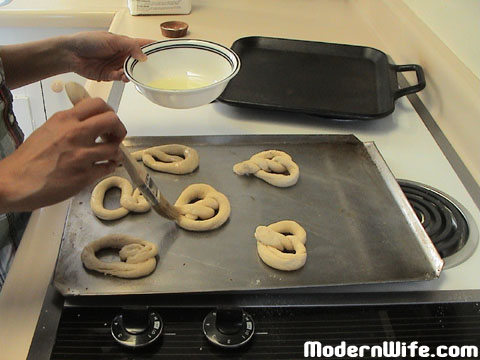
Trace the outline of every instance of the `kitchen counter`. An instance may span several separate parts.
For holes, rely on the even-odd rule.
[[[125,6],[127,1],[85,1],[73,10],[69,1],[50,1],[48,6],[33,7],[27,1],[16,0],[0,9],[0,20],[12,21],[16,18],[37,19],[40,13],[44,26],[54,18],[61,27],[74,19],[80,23],[92,18],[100,22],[111,21],[110,31],[128,36],[149,38],[155,40],[163,39],[158,25],[167,19],[185,20],[190,26],[187,37],[207,39],[229,46],[239,37],[258,35],[363,45],[379,48],[390,54],[397,63],[418,63],[425,67],[428,85],[421,97],[474,176],[480,180],[478,155],[475,150],[478,145],[474,130],[480,109],[477,103],[478,93],[469,93],[478,87],[478,78],[468,76],[468,69],[430,33],[426,32],[423,37],[408,43],[407,39],[421,25],[402,2],[368,1],[361,2],[330,0],[319,1],[303,0],[248,0],[242,1],[196,0],[190,15],[147,16],[130,16]],[[68,204],[67,202],[34,211],[0,297],[0,359],[22,359],[26,358],[48,284],[52,276]],[[92,95],[107,99],[111,88],[110,84],[90,82],[86,85]],[[446,64],[456,70],[454,78],[438,69],[445,68]],[[406,22],[412,25],[398,36],[398,25]],[[454,129],[448,121],[454,113],[459,114]],[[419,51],[426,40],[430,45],[429,51]],[[437,51],[444,51],[441,58],[434,56]],[[458,105],[454,100],[460,97],[462,101]]]
[[[4,27],[10,26],[55,27],[74,27],[78,26],[105,27],[109,26],[115,13],[126,6],[126,0],[104,0],[100,1],[88,0],[77,2],[69,0],[36,1],[34,2],[25,0],[15,0],[4,6],[0,7],[0,20]]]

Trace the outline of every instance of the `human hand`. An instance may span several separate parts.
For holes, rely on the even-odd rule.
[[[147,39],[136,39],[107,32],[94,31],[96,32],[83,32],[75,34],[67,38],[68,60],[72,71],[91,80],[105,81],[120,80],[127,82],[128,80],[124,74],[123,69],[123,64],[126,58],[130,55],[140,61],[144,61],[148,58],[142,51],[140,47],[155,41]]]
[[[126,129],[112,109],[100,98],[82,100],[71,109],[54,114],[43,126],[38,129],[11,155],[0,162],[0,212],[15,211],[26,211],[53,204],[68,198],[96,180],[114,171],[122,156],[119,150],[119,145],[126,134]],[[97,137],[102,137],[103,143],[96,142]]]

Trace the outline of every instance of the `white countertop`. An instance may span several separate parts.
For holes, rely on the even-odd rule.
[[[95,0],[83,0],[80,2],[75,2],[71,0],[49,0],[41,1],[37,0],[33,1],[29,0],[13,0],[7,5],[0,7],[0,12],[13,14],[14,13],[24,13],[26,17],[30,14],[34,15],[38,17],[38,14],[63,14],[89,12],[115,12],[121,8],[125,8],[127,5],[127,0],[103,0],[99,1]]]
[[[7,5],[0,7],[0,19],[3,27],[99,27],[108,28],[116,12],[126,7],[126,1],[118,0],[103,0],[99,1],[87,0],[79,2],[68,0],[36,1],[18,0],[14,0]]]
[[[237,38],[250,35],[261,35],[364,45],[380,48],[391,54],[395,54],[395,44],[389,43],[384,33],[379,32],[373,19],[382,18],[382,11],[391,11],[390,5],[375,6],[384,2],[365,1],[362,6],[354,2],[327,0],[322,1],[300,0],[281,1],[275,0],[250,0],[240,1],[196,0],[190,15],[167,17],[187,21],[191,27],[188,37],[208,39],[229,46]],[[26,358],[47,287],[54,268],[67,208],[67,201],[60,204],[35,211],[30,222],[0,297],[0,359],[22,359]],[[54,17],[61,26],[66,26],[73,20],[83,22],[80,26],[89,25],[88,19],[96,19],[101,22],[114,18],[109,30],[130,36],[162,39],[158,25],[168,16],[131,17],[125,9],[126,1],[109,0],[76,2],[73,10],[71,0],[32,3],[25,0],[14,0],[11,4],[0,8],[0,21],[12,22],[19,17],[26,19],[36,19],[39,14],[46,19],[43,23],[48,24]],[[253,122],[234,121],[232,125],[237,127],[236,133],[272,133],[268,123]],[[92,95],[107,98],[110,89],[109,85],[90,82],[88,88]],[[204,133],[221,133],[223,128],[216,126]],[[412,57],[414,62],[422,56],[415,53]],[[423,59],[426,65],[434,66],[429,59]],[[153,129],[151,135],[163,135]],[[131,124],[133,133],[137,132]]]

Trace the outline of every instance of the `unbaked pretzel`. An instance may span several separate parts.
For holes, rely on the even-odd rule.
[[[90,202],[91,208],[95,215],[99,218],[105,220],[115,220],[127,215],[130,211],[135,212],[147,212],[151,206],[142,195],[138,188],[134,192],[131,184],[127,179],[117,176],[111,176],[100,181],[93,190]],[[103,204],[106,192],[113,187],[117,187],[121,189],[120,207],[112,210],[104,208]]]
[[[247,175],[252,174],[272,185],[279,187],[289,187],[294,185],[297,183],[299,176],[299,167],[288,154],[282,151],[274,150],[267,150],[254,155],[248,160],[235,164],[232,170],[238,175]]]
[[[224,224],[230,215],[231,209],[229,201],[227,197],[210,186],[206,184],[193,184],[184,189],[174,205],[179,209],[181,215],[176,221],[179,226],[185,229],[195,231],[206,231],[215,229]],[[194,204],[190,202],[195,201]]]
[[[294,221],[288,220],[284,220],[265,226],[259,226],[256,228],[255,237],[257,241],[257,250],[259,255],[263,262],[272,267],[279,270],[290,271],[299,269],[305,264],[307,256],[306,249],[304,245],[306,241],[306,232],[299,224]],[[294,251],[294,253],[284,253],[283,250]]]
[[[155,257],[158,253],[158,247],[152,243],[132,236],[120,234],[110,234],[94,241],[88,244],[81,253],[81,259],[86,268],[106,274],[124,278],[135,278],[148,275],[155,269],[156,261]],[[111,262],[106,262],[102,261],[96,257],[95,252],[105,248],[113,248],[120,249],[119,254],[121,261]]]
[[[175,174],[185,174],[193,172],[199,166],[199,157],[197,151],[194,149],[184,145],[174,144],[170,144],[168,145],[162,145],[134,152],[131,155],[137,160],[142,160],[145,165],[153,170]]]

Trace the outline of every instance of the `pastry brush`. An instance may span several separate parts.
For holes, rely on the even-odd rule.
[[[126,148],[122,143],[118,146],[124,157],[123,164],[135,186],[138,187],[142,194],[152,206],[157,213],[163,217],[172,220],[176,220],[180,215],[178,209],[170,204],[167,200],[161,193],[152,178],[144,168],[139,166],[137,162],[130,154]],[[69,82],[65,84],[65,90],[69,98],[73,105],[90,96],[83,86],[75,82]]]

